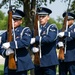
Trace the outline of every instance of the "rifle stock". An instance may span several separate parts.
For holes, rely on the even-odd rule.
[[[62,60],[64,60],[64,47],[60,47],[59,50],[60,48],[59,53],[59,54],[58,58]],[[68,16],[67,13],[64,19],[62,31],[63,33],[66,29],[66,24],[67,26],[66,22],[67,23]],[[64,41],[64,37],[59,39],[61,40],[60,41],[64,42],[62,41]]]
[[[8,13],[8,24],[7,37],[7,41],[10,42],[12,41],[12,13],[11,9]],[[16,63],[14,58],[14,54],[10,54],[9,57],[8,64],[8,68],[13,70],[16,69]]]
[[[38,35],[38,15],[37,13],[34,19],[35,20],[34,23],[34,37]],[[38,52],[34,54],[34,64],[35,64],[39,65],[40,63],[40,53]],[[38,46],[36,45],[38,44],[34,44],[34,47]]]

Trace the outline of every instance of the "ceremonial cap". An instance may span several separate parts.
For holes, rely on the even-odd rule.
[[[68,19],[75,19],[75,14],[74,14],[70,12],[66,13],[68,12],[64,12],[62,16],[65,17],[67,15],[68,15]]]
[[[37,13],[40,15],[48,15],[52,13],[53,12],[49,9],[44,7],[40,7],[38,8],[37,9]]]
[[[25,16],[24,12],[20,10],[15,10],[14,12],[13,10],[12,18],[15,19],[20,19]]]

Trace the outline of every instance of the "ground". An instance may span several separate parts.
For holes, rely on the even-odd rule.
[[[4,64],[5,59],[1,56],[0,57],[0,64]]]

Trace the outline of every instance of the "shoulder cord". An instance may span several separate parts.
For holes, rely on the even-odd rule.
[[[24,28],[23,29],[21,33],[20,36],[21,40],[25,29],[29,28],[30,27],[26,27]]]
[[[47,29],[47,33],[46,34],[48,35],[49,30],[52,25],[54,25],[57,26],[55,24],[51,24],[51,25],[49,25]],[[57,35],[56,38],[55,37],[54,42],[57,38]],[[57,29],[57,33],[58,35],[58,31]],[[56,26],[56,28],[57,28],[57,27]]]

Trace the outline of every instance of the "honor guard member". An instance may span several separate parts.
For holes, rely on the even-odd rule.
[[[13,12],[12,19],[13,17],[14,25],[14,33],[12,35],[14,36],[15,34],[15,41],[14,38],[11,42],[7,42],[7,32],[3,33],[0,37],[0,42],[2,45],[2,49],[0,50],[0,54],[4,57],[5,57],[4,73],[4,75],[27,75],[27,71],[34,68],[34,66],[31,59],[30,55],[27,50],[27,47],[29,47],[31,38],[31,31],[29,27],[23,27],[21,26],[22,22],[22,17],[24,17],[24,12],[23,12],[20,10],[15,10],[15,12]],[[15,54],[17,61],[15,59],[17,68],[16,70],[12,70],[8,69],[8,57],[10,54],[15,52],[16,50],[16,56]]]
[[[32,50],[34,53],[39,52],[42,52],[40,53],[41,55],[40,60],[40,64],[38,65],[35,64],[35,75],[56,75],[56,66],[58,63],[58,61],[56,51],[56,45],[57,31],[58,31],[56,26],[57,25],[48,23],[49,18],[50,20],[49,14],[53,13],[52,12],[50,9],[43,7],[39,7],[41,8],[37,8],[37,11],[40,23],[40,29],[39,27],[40,31],[39,29],[40,33],[40,37],[38,34],[37,36],[32,38],[31,40],[31,44],[37,43],[39,46],[39,41],[41,37],[41,42],[40,40],[41,43],[40,48],[41,46],[41,51],[40,51],[38,47],[33,47]]]
[[[64,60],[60,60],[59,63],[59,75],[67,75],[68,71],[69,73],[69,75],[75,75],[75,25],[74,21],[75,17],[75,14],[74,14],[70,12],[66,13],[65,11],[63,14],[63,17],[67,16],[65,15],[68,14],[68,19],[67,20],[68,24],[68,28],[67,31],[61,32],[58,33],[58,35],[60,38],[65,37],[65,39],[63,39],[67,42],[65,43],[64,43],[60,41],[58,43],[59,48],[60,47],[64,47],[64,44],[66,44],[66,51],[65,55]]]

